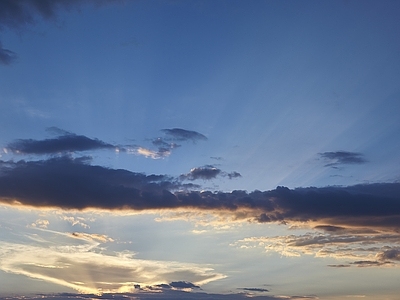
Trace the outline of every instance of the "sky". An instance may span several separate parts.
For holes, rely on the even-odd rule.
[[[63,0],[0,0],[0,300],[143,299],[354,299],[395,300],[400,293],[400,41],[400,1],[321,1],[199,0],[195,1]]]

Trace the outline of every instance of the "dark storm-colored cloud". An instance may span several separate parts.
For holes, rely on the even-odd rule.
[[[6,65],[10,65],[12,63],[17,59],[17,54],[12,51],[8,49],[3,48],[1,41],[0,42],[0,64]]]
[[[190,141],[190,140],[194,142],[201,140],[207,140],[207,137],[200,133],[199,132],[187,130],[179,128],[174,128],[172,129],[162,129],[161,131],[165,133],[168,137],[169,139],[179,141]]]
[[[355,152],[339,151],[335,151],[337,152],[328,152],[320,153],[319,155],[324,159],[330,162],[325,165],[327,167],[333,167],[341,165],[352,164],[363,164],[367,162],[367,161],[363,156],[363,154]]]
[[[385,228],[400,229],[400,183],[387,183],[351,186],[347,187],[305,188],[291,189],[279,186],[275,190],[249,192],[236,190],[231,192],[190,191],[179,181],[175,178],[163,175],[146,175],[125,170],[117,170],[90,165],[88,160],[84,158],[59,157],[41,161],[0,161],[0,196],[3,203],[13,203],[17,201],[24,205],[39,207],[51,206],[72,209],[96,208],[145,210],[150,209],[195,209],[217,213],[221,212],[233,214],[239,218],[263,222],[298,222],[317,221],[326,226],[364,226],[368,228]],[[325,227],[331,230],[336,227]]]
[[[67,152],[82,151],[100,149],[115,149],[118,147],[104,142],[97,139],[92,139],[82,135],[77,135],[69,133],[56,138],[41,140],[25,139],[21,139],[11,143],[6,146],[6,149],[18,154],[36,154],[38,155],[63,153]]]

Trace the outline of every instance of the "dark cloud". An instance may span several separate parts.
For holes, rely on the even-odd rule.
[[[386,250],[382,252],[377,255],[378,259],[381,261],[391,260],[400,261],[400,249],[389,249],[391,250]]]
[[[241,174],[235,171],[234,172],[228,173],[226,173],[226,176],[230,179],[242,177]]]
[[[241,177],[241,174],[235,171],[230,173],[224,172],[220,169],[212,165],[205,165],[207,166],[192,168],[188,174],[184,174],[180,176],[181,181],[182,180],[198,180],[200,179],[205,180],[209,180],[214,179],[218,176],[228,177],[230,179]]]
[[[135,173],[124,170],[116,170],[89,165],[87,159],[83,158],[75,159],[68,157],[60,157],[44,160],[27,162],[23,161],[15,162],[0,162],[0,195],[2,202],[11,203],[16,200],[26,205],[42,207],[50,206],[70,209],[99,208],[118,209],[127,208],[134,209],[165,208],[170,206],[177,207],[176,198],[167,190],[182,188],[181,184],[175,183],[171,177],[160,175],[146,175],[139,173]]]
[[[333,226],[400,229],[400,183],[388,183],[361,185],[344,187],[304,188],[293,189],[278,187],[273,190],[261,192],[234,191],[230,192],[191,191],[175,178],[164,175],[146,175],[125,170],[117,170],[91,165],[86,158],[74,159],[67,156],[38,161],[0,161],[0,196],[2,202],[11,203],[15,200],[24,205],[30,205],[38,207],[50,206],[82,209],[86,208],[129,209],[139,210],[156,208],[165,209],[187,208],[234,214],[239,218],[253,220],[260,222],[299,222],[318,221],[321,226],[332,226],[320,228],[333,231],[341,229]],[[208,178],[213,174],[206,175],[199,173]]]
[[[139,300],[156,299],[173,300],[177,299],[194,300],[201,300],[205,299],[210,300],[248,300],[250,296],[246,293],[239,293],[221,294],[201,292],[188,292],[180,290],[169,289],[157,290],[145,290],[141,289],[134,293],[108,294],[99,295],[89,294],[74,294],[70,293],[50,294],[46,294],[31,296],[24,296],[24,300],[36,300],[39,298],[45,300],[64,300],[79,299],[83,300],[104,299],[125,300],[130,298]],[[281,296],[251,295],[251,299],[260,300],[298,299],[319,299],[315,296]],[[0,296],[0,300],[16,300],[21,298],[15,297],[9,297],[1,298]]]
[[[7,65],[9,65],[17,59],[17,55],[13,51],[3,48],[1,41],[0,42],[0,64]]]
[[[6,146],[6,149],[18,154],[39,154],[37,155],[63,153],[67,152],[82,151],[100,149],[115,149],[118,147],[104,142],[97,139],[92,139],[85,136],[68,133],[59,137],[51,139],[40,140],[26,139],[21,139],[11,143]]]
[[[195,142],[199,140],[207,140],[207,137],[202,134],[195,131],[192,131],[178,128],[174,128],[172,129],[162,129],[161,131],[165,133],[171,140],[182,141],[187,141],[191,140],[191,141]]]
[[[196,180],[200,179],[205,180],[210,180],[216,178],[222,172],[221,170],[210,165],[209,165],[202,167],[192,168],[188,174],[183,175],[182,174],[180,178],[183,180]]]
[[[362,260],[364,261],[357,261],[350,263],[358,267],[372,267],[381,266],[387,264],[388,264],[388,262],[374,261],[366,260]]]
[[[335,167],[340,165],[353,164],[362,164],[367,162],[367,161],[363,156],[363,154],[355,152],[339,151],[335,151],[337,152],[328,152],[320,153],[319,155],[326,160],[330,162],[324,166],[329,167]]]
[[[348,264],[332,264],[327,266],[330,267],[341,268],[350,267],[350,265]]]
[[[36,23],[40,20],[55,20],[57,15],[60,10],[67,10],[78,9],[81,5],[90,3],[97,6],[109,2],[115,2],[111,0],[31,0],[2,0],[0,3],[0,30],[4,30],[5,28],[21,30],[29,25],[32,25]],[[0,41],[0,64],[7,65],[12,63],[15,59],[16,55],[13,51],[3,48]]]
[[[268,289],[260,288],[239,288],[239,290],[241,290],[253,292],[269,292],[269,290]]]
[[[172,282],[169,284],[171,287],[184,289],[185,288],[201,288],[198,286],[193,284],[193,283],[185,281],[175,281],[177,282]]]

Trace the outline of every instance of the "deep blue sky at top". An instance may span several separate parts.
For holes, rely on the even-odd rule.
[[[56,17],[50,20],[37,19],[35,24],[14,28],[4,27],[1,32],[2,46],[16,53],[19,57],[13,64],[0,69],[1,108],[0,131],[2,145],[18,138],[42,139],[50,136],[44,130],[51,126],[114,143],[139,143],[161,135],[160,129],[177,127],[197,131],[208,136],[208,141],[177,150],[179,154],[160,161],[110,154],[105,158],[98,154],[98,164],[150,173],[179,175],[201,165],[218,163],[209,157],[220,157],[221,168],[242,173],[243,179],[221,183],[216,187],[223,189],[269,189],[277,185],[298,186],[340,184],[397,180],[399,141],[392,137],[398,135],[400,47],[398,13],[400,4],[396,1],[254,1],[127,1],[121,4],[102,4],[94,10],[91,4],[58,11]],[[326,168],[317,153],[340,150],[361,153],[369,163],[340,169]]]

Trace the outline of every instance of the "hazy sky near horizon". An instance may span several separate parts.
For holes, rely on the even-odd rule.
[[[395,300],[399,293],[400,228],[400,1],[124,1],[0,0],[0,299],[21,297],[59,299],[107,297],[141,299],[329,299],[358,298]]]

